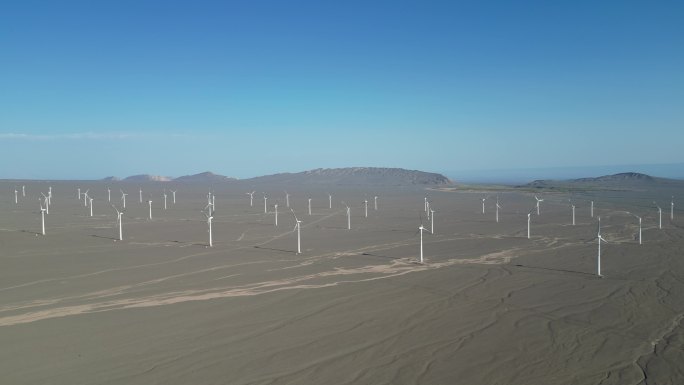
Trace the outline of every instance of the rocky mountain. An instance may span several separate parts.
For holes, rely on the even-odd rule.
[[[322,184],[345,185],[447,185],[452,183],[448,178],[440,174],[397,168],[354,167],[350,168],[317,169],[295,173],[283,173],[253,178],[245,181],[259,183],[300,184]]]
[[[684,181],[673,179],[661,178],[655,177],[645,174],[633,172],[615,174],[596,177],[563,180],[536,180],[525,185],[517,186],[524,188],[547,189],[585,189],[589,188],[600,189],[625,189],[646,188],[650,186],[668,186],[672,187],[684,184]]]
[[[160,176],[145,174],[141,174],[139,175],[135,175],[127,177],[122,181],[131,182],[167,182],[172,180],[172,178],[164,176]]]
[[[173,181],[182,182],[208,182],[212,183],[219,182],[226,182],[238,180],[235,178],[229,177],[217,174],[208,171],[202,173],[191,175],[182,176],[175,179]]]
[[[120,179],[120,178],[113,176],[108,176],[110,177],[103,178],[102,181],[116,182],[121,180]]]

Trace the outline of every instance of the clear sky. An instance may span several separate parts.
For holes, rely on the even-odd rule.
[[[324,167],[369,166],[398,167],[448,173],[454,178],[462,170],[684,162],[684,1],[191,1],[4,1],[0,11],[0,150],[3,160],[0,178],[97,178],[145,173],[176,176],[209,170],[239,178]]]

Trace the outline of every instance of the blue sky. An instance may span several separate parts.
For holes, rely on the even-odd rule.
[[[670,163],[684,162],[684,26],[684,3],[677,1],[648,2],[638,1],[434,1],[195,1],[191,2],[155,1],[78,2],[18,1],[3,5],[0,17],[0,151],[12,167],[2,167],[0,178],[96,178],[147,173],[176,176],[208,170],[239,178],[322,167],[371,166],[398,167],[446,173],[457,179],[461,170]]]

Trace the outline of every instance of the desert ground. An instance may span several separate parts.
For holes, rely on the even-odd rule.
[[[527,240],[527,215],[535,206],[534,192],[499,190],[500,222],[495,221],[495,192],[416,187],[251,185],[243,183],[227,183],[215,186],[163,183],[1,181],[0,190],[0,371],[3,384],[680,384],[684,383],[684,217],[677,209],[670,221],[670,191],[590,191],[582,193],[541,193],[540,215],[531,214],[531,238]],[[107,186],[111,188],[112,202],[120,206],[120,188],[129,193],[123,220],[123,241],[118,241],[116,214],[107,201]],[[426,195],[434,211],[434,234],[423,232],[425,263],[418,263],[421,222],[431,228],[423,208]],[[213,247],[208,247],[207,219],[202,215],[210,188],[214,192]],[[301,222],[302,254],[297,254],[293,215],[286,210],[285,189]],[[52,185],[53,197],[42,236],[39,197]],[[602,278],[597,277],[597,216],[601,219]],[[77,186],[94,198],[93,218],[77,195]],[[169,191],[166,211],[163,207],[162,189],[177,190],[175,205]],[[638,221],[630,213],[643,217],[643,245],[638,244]],[[344,201],[351,207],[351,230],[347,229]],[[653,201],[663,207],[662,230]],[[576,226],[572,226],[570,198],[576,206]],[[278,227],[274,226],[274,203],[279,205]],[[152,199],[153,218],[149,221],[147,199]],[[590,217],[589,201],[595,201],[595,218]],[[268,213],[264,213],[263,193],[268,194]],[[307,213],[307,198],[312,197],[312,216]],[[246,192],[256,190],[253,207]],[[19,186],[18,204],[14,203],[14,187]],[[143,203],[139,203],[138,188],[143,189]],[[366,219],[363,200],[369,200]],[[378,195],[378,211],[372,204]]]

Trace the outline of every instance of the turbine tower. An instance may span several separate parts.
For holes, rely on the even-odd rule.
[[[254,191],[250,192],[247,193],[245,194],[250,196],[250,207],[253,207],[253,196],[256,191]]]
[[[286,207],[288,208],[290,207],[289,196],[290,196],[288,192],[286,191],[284,191],[286,195]]]
[[[267,211],[267,199],[268,199],[266,195],[264,193],[264,212],[266,215]]]
[[[123,208],[120,212],[112,203],[111,207],[116,210],[117,216],[117,222],[119,229],[119,239],[121,242],[122,238],[122,216],[124,212]]]
[[[423,252],[423,231],[425,231],[427,229],[421,224],[419,228],[418,227],[420,234],[420,263],[422,264],[424,263]]]
[[[167,210],[167,194],[165,188],[163,192],[164,202],[164,210]]]
[[[212,227],[212,223],[213,217],[209,212],[209,214],[203,211],[202,212],[207,219],[208,228],[209,240],[209,246],[207,247],[213,247]],[[210,205],[206,206],[209,207],[209,206]]]
[[[488,198],[484,197],[486,198],[481,198],[482,202],[482,214],[485,214],[485,200]]]
[[[42,235],[45,235],[45,218],[46,208],[43,208],[42,202],[41,204],[40,202],[41,218]]]
[[[590,214],[592,219],[594,216],[594,202],[592,199],[591,203]]]
[[[671,206],[671,214],[670,212],[671,221],[673,221],[674,217],[674,198],[672,195]]]
[[[377,211],[378,209],[377,202],[378,196],[374,196],[374,211]]]
[[[502,208],[499,203],[499,198],[497,194],[496,203],[496,222],[499,223],[499,209],[501,209]]]
[[[329,193],[328,192],[329,198],[329,209],[333,208],[332,207],[332,195]]]
[[[654,203],[658,209],[659,219],[659,229],[662,229],[662,209],[654,200]]]
[[[15,187],[14,194],[15,205],[18,204],[18,191]]]
[[[148,199],[149,215],[149,220],[152,220],[152,205],[151,207],[152,200],[150,199]]]
[[[350,207],[343,202],[343,204],[345,204],[347,217],[347,221],[348,225],[347,229],[349,230],[351,229],[350,212]]]
[[[311,208],[311,200],[312,200],[309,196],[308,201],[308,215],[310,216],[312,215]]]
[[[278,205],[277,202],[274,206],[275,216],[275,225],[277,228],[278,224]]]
[[[126,206],[126,196],[129,195],[122,190],[120,190],[122,194],[122,199],[121,197],[122,203],[122,210],[125,210]]]
[[[641,246],[642,242],[642,219],[641,217],[634,214],[632,214],[634,217],[638,219],[639,223],[639,230],[638,235],[639,243]]]
[[[22,197],[25,197],[26,196],[25,191],[25,185],[22,185]]]
[[[368,200],[366,200],[368,199],[364,200],[365,216],[366,219],[368,216]]]
[[[540,202],[543,202],[544,200],[545,199],[541,199],[536,196],[535,195],[536,203],[536,209],[538,217],[540,214]]]
[[[176,203],[176,194],[177,190],[170,190],[172,193],[173,204],[175,205]]]
[[[139,188],[139,203],[141,203],[142,205],[143,201],[142,194],[142,190],[143,189]]]
[[[88,197],[89,201],[90,211],[90,217],[93,217],[93,199],[92,197]]]
[[[293,209],[291,209],[291,211],[294,217],[296,223],[293,232],[296,230],[297,232],[297,254],[301,254],[300,230],[301,226],[301,222],[296,216]]]
[[[433,234],[434,234],[434,215],[435,211],[430,208],[431,217],[430,215],[431,226],[430,233]]]
[[[107,188],[108,196],[108,203],[111,203],[111,192],[110,188]]]

